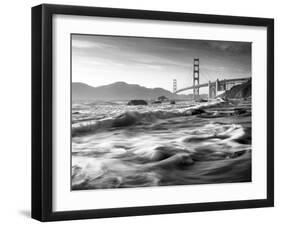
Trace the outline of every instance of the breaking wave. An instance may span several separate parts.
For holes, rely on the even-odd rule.
[[[113,105],[116,113],[104,119],[92,120],[87,124],[79,122],[74,124],[72,130],[72,190],[115,188],[122,188],[156,186],[221,183],[242,182],[250,182],[252,177],[251,166],[251,115],[249,104],[244,103],[242,111],[239,107],[220,101],[210,103],[206,103],[195,106],[176,107],[167,106],[163,109],[132,108],[124,107],[125,111],[121,113],[119,105]]]
[[[223,101],[219,100],[218,101],[209,103],[205,103],[195,106],[188,107],[183,109],[161,110],[157,110],[144,112],[132,111],[127,111],[117,116],[98,120],[93,120],[96,118],[89,118],[86,120],[79,120],[87,122],[78,124],[72,127],[72,136],[83,135],[87,133],[93,133],[105,130],[109,128],[124,127],[135,125],[142,125],[149,124],[158,120],[159,119],[167,119],[175,117],[196,115],[204,112],[203,109],[212,106],[216,106]],[[80,114],[77,111],[72,114]]]

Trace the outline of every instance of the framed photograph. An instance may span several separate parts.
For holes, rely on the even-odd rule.
[[[55,5],[43,4],[32,8],[32,217],[41,221],[47,221],[141,215],[264,207],[274,206],[274,19],[139,10]]]

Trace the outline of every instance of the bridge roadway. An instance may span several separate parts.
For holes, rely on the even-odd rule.
[[[220,86],[221,85],[229,83],[242,83],[247,81],[251,79],[251,77],[246,77],[248,78],[242,78],[230,79],[218,80],[213,82],[205,83],[193,86],[191,86],[177,90],[175,93],[178,93],[183,91],[190,90],[196,88],[207,87],[216,83],[217,82],[218,82]]]

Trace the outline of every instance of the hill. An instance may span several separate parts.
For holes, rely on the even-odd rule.
[[[228,99],[235,98],[248,98],[252,96],[252,87],[251,80],[248,81],[248,82],[238,85],[232,87],[232,88],[221,95],[220,96],[224,98],[230,98]]]
[[[133,84],[128,84],[124,82],[117,82],[111,84],[97,87],[93,87],[88,85],[84,83],[72,83],[72,99],[75,100],[123,100],[140,99],[149,100],[156,99],[161,96],[164,96],[170,99],[193,99],[193,94],[183,95],[178,95],[171,92],[162,88],[147,88],[139,85]]]

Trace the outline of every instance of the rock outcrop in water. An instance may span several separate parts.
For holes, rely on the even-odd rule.
[[[127,105],[147,105],[148,103],[144,100],[130,100]]]
[[[150,102],[153,104],[161,104],[162,102],[158,100]]]
[[[225,92],[225,93],[220,96],[223,98],[230,99],[234,99],[248,98],[252,96],[252,87],[251,80],[248,81],[248,82],[238,85],[234,86],[229,90]]]
[[[169,99],[165,96],[159,96],[157,99],[160,101],[167,101]]]

